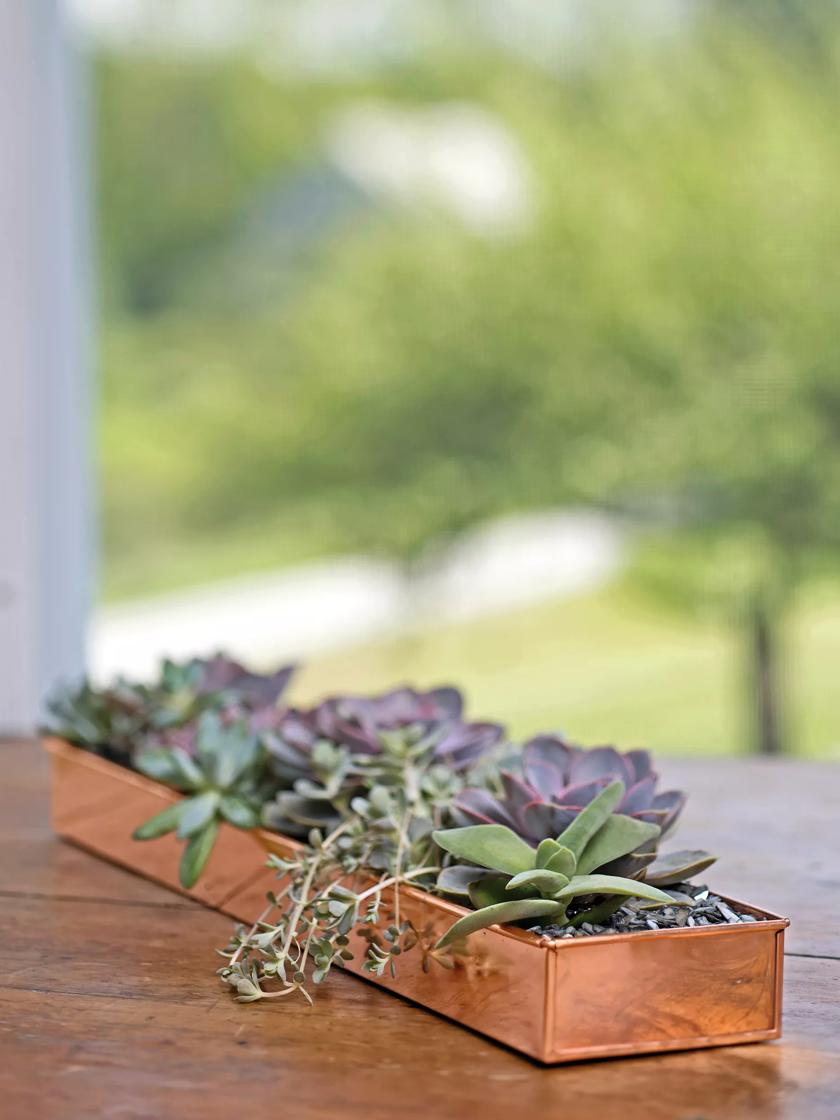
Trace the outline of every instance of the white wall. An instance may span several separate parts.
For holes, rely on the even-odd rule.
[[[83,136],[78,60],[70,52],[59,0],[0,0],[0,734],[30,729],[37,720],[43,696],[56,679],[81,672],[91,570],[89,482],[88,398],[86,373],[88,308],[84,173],[87,166]]]

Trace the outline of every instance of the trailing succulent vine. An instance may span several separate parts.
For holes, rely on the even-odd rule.
[[[409,882],[431,889],[440,866],[432,832],[441,815],[436,803],[436,781],[429,785],[428,749],[407,733],[392,739],[385,763],[370,770],[371,785],[365,796],[355,795],[350,810],[327,836],[314,829],[297,856],[286,860],[270,857],[284,885],[270,897],[267,911],[250,931],[238,930],[228,950],[229,960],[219,973],[244,1001],[286,995],[298,990],[308,997],[307,985],[322,983],[334,962],[351,959],[348,934],[361,928],[367,944],[365,969],[377,975],[394,966],[395,959],[417,942],[417,931],[400,913],[400,887]],[[276,980],[280,986],[267,991],[265,983]],[[311,976],[305,966],[312,960]]]
[[[518,749],[508,743],[501,724],[465,721],[461,692],[448,686],[423,691],[403,687],[373,697],[335,696],[309,708],[287,707],[282,702],[293,668],[262,676],[222,656],[164,665],[157,681],[141,685],[121,680],[109,688],[95,689],[88,683],[53,700],[51,732],[163,782],[184,796],[135,830],[135,838],[147,841],[173,831],[185,845],[180,867],[181,883],[191,888],[202,873],[223,823],[246,829],[260,825],[293,839],[268,860],[279,881],[252,928],[238,927],[222,955],[221,979],[245,1002],[300,993],[306,1000],[333,968],[362,953],[364,970],[378,976],[394,972],[399,956],[412,949],[423,952],[423,965],[451,967],[470,933],[498,923],[528,924],[539,918],[560,929],[607,921],[625,899],[643,900],[646,907],[691,905],[691,898],[671,889],[709,866],[714,858],[703,851],[658,852],[659,842],[672,830],[686,799],[681,791],[660,791],[650,755],[644,750],[584,749],[555,734],[540,734]],[[448,929],[415,926],[402,900],[407,885],[455,899],[470,909]]]
[[[227,952],[229,959],[219,974],[247,1001],[302,992],[308,999],[307,983],[320,984],[335,961],[351,959],[348,934],[357,930],[367,944],[363,968],[377,976],[394,969],[396,957],[416,946],[423,936],[401,912],[400,888],[407,883],[433,890],[441,853],[433,839],[434,830],[450,820],[449,807],[463,783],[462,774],[503,738],[503,728],[494,724],[467,724],[462,721],[462,698],[453,688],[423,693],[404,689],[371,699],[335,698],[306,713],[294,711],[269,740],[269,752],[299,776],[291,793],[281,792],[263,814],[268,823],[327,824],[329,832],[313,827],[297,858],[271,861],[285,885],[271,897],[266,912],[250,931],[238,930]],[[264,984],[276,980],[280,985],[268,991]],[[312,961],[311,977],[305,966]]]

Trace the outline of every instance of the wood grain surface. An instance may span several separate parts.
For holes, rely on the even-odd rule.
[[[47,819],[47,762],[33,744],[0,744],[4,781],[0,797],[0,1116],[9,1120],[155,1120],[275,1117],[292,1120],[405,1117],[429,1120],[488,1120],[515,1115],[567,1120],[740,1120],[837,1120],[840,1109],[840,767],[791,761],[733,760],[665,761],[664,779],[692,791],[678,841],[714,847],[722,858],[712,877],[714,887],[792,917],[786,964],[784,1039],[772,1043],[546,1069],[349,975],[335,974],[312,1010],[301,1001],[238,1006],[216,981],[214,948],[226,942],[229,920],[52,838]]]

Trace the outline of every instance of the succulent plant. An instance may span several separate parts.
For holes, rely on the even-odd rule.
[[[656,792],[658,777],[653,768],[650,754],[644,750],[634,750],[624,753],[607,746],[586,749],[575,746],[556,735],[540,735],[526,743],[522,751],[521,776],[504,770],[499,774],[500,792],[498,796],[483,788],[465,788],[457,795],[453,807],[453,817],[460,825],[496,823],[504,825],[530,844],[538,844],[542,839],[558,835],[612,782],[621,781],[623,794],[613,811],[639,821],[657,824],[659,836],[664,836],[673,826],[686,800],[681,791]],[[637,851],[636,872],[653,859],[657,842],[654,837]],[[620,874],[628,874],[631,866],[625,858]]]
[[[502,725],[484,722],[464,723],[462,695],[454,688],[443,687],[424,692],[405,687],[372,697],[351,696],[330,698],[308,710],[290,709],[262,736],[277,776],[286,787],[264,811],[264,822],[270,827],[296,832],[315,826],[329,829],[357,795],[376,782],[388,785],[394,773],[403,773],[406,757],[413,759],[413,769],[430,799],[449,806],[461,784],[461,776],[504,737]]]
[[[309,767],[308,756],[317,741],[327,741],[338,747],[346,747],[353,755],[378,755],[382,750],[383,736],[412,727],[420,728],[424,735],[435,735],[434,752],[436,758],[457,770],[467,769],[488,749],[499,741],[504,730],[496,723],[463,723],[463,698],[457,689],[445,686],[422,692],[405,686],[376,696],[340,696],[329,698],[305,711],[290,709],[276,728],[279,745],[276,754],[281,765],[286,764],[293,773],[305,773]]]
[[[441,891],[468,896],[476,910],[457,921],[437,942],[440,949],[474,931],[494,924],[545,918],[559,926],[600,920],[617,908],[623,898],[634,897],[663,905],[684,904],[653,884],[607,873],[606,869],[660,835],[660,825],[616,812],[626,797],[624,782],[617,780],[600,789],[585,807],[581,808],[555,838],[544,837],[535,848],[505,824],[483,824],[436,831],[432,836],[441,849],[470,864],[446,867],[437,881]]]
[[[135,840],[150,840],[174,831],[186,844],[179,868],[179,878],[185,888],[191,888],[199,877],[212,850],[222,820],[245,830],[255,827],[260,823],[260,807],[266,796],[266,790],[261,787],[261,771],[264,760],[258,740],[245,722],[226,723],[218,712],[206,711],[196,720],[195,757],[179,747],[149,747],[137,753],[135,764],[141,772],[184,793],[185,797],[140,825],[133,834]]]
[[[157,713],[150,700],[149,689],[119,679],[108,688],[98,689],[85,680],[77,688],[63,690],[48,701],[49,721],[45,730],[92,752],[104,755],[127,764],[138,739],[149,732],[155,725]]]
[[[157,680],[149,684],[133,682],[120,678],[110,687],[96,688],[86,681],[76,688],[65,690],[54,697],[48,706],[52,719],[49,731],[87,749],[110,757],[125,764],[131,764],[133,753],[150,742],[180,747],[194,754],[195,720],[205,710],[223,710],[230,720],[247,717],[255,732],[279,718],[278,702],[294,671],[294,666],[287,666],[267,675],[257,675],[223,654],[207,659],[195,658],[182,663],[164,660]]]
[[[195,675],[195,691],[200,696],[215,695],[225,702],[235,704],[253,712],[275,708],[297,667],[293,665],[284,666],[268,674],[256,673],[223,654],[219,654],[208,660],[197,659],[187,664],[189,668]]]

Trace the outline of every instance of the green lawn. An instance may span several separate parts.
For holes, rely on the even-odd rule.
[[[133,540],[105,541],[100,597],[104,602],[111,603],[191,588],[248,574],[274,572],[285,567],[315,562],[331,554],[341,553],[341,543],[317,526],[305,525],[279,514],[271,518],[246,519],[221,530],[217,527],[202,534],[191,527],[168,528],[165,532],[138,533]]]
[[[627,585],[584,597],[562,601],[349,650],[307,666],[298,680],[295,699],[308,699],[334,690],[375,690],[403,680],[429,684],[451,680],[462,684],[468,695],[472,715],[505,719],[516,736],[559,727],[581,741],[649,746],[663,753],[734,753],[748,751],[750,742],[744,705],[745,679],[739,635],[734,630],[664,608]],[[797,753],[840,759],[840,691],[836,684],[840,661],[840,592],[825,587],[807,591],[789,622],[787,658],[793,746]]]

